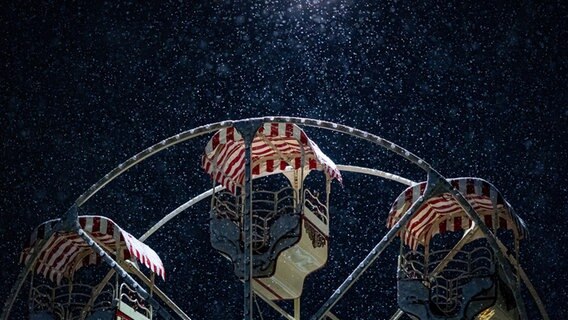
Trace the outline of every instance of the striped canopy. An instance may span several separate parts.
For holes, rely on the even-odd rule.
[[[252,176],[258,176],[266,173],[281,172],[288,167],[298,169],[302,167],[302,149],[304,154],[304,167],[308,170],[316,169],[325,171],[331,177],[341,181],[341,174],[332,160],[324,154],[314,142],[310,140],[304,132],[296,125],[287,123],[264,123],[258,130],[252,142]],[[234,127],[230,127],[217,131],[207,144],[202,160],[202,166],[207,173],[211,175],[214,180],[225,187],[233,193],[236,193],[236,186],[243,186],[245,158],[244,142],[240,133]]]
[[[76,232],[54,232],[48,240],[47,244],[41,252],[34,268],[36,273],[40,274],[59,284],[63,277],[71,277],[75,271],[84,266],[100,263],[101,259]],[[116,255],[117,251],[121,254],[123,259],[136,258],[154,272],[165,279],[165,271],[161,260],[154,250],[122,229],[110,219],[100,216],[79,216],[79,222],[82,229],[86,232],[109,253]],[[27,263],[33,252],[35,244],[46,237],[60,220],[56,219],[45,222],[38,226],[33,232],[28,243],[21,254],[20,263]]]
[[[407,224],[407,228],[400,235],[406,245],[415,250],[419,244],[426,245],[435,234],[467,229],[472,225],[471,221],[457,201],[447,192],[429,199],[423,204]],[[486,181],[478,178],[456,178],[449,180],[454,188],[458,189],[466,198],[488,227],[493,228],[493,220],[492,216],[496,211],[498,219],[498,228],[510,229],[519,238],[526,237],[527,231],[524,222],[514,213],[513,209],[494,186]],[[422,182],[408,188],[398,196],[391,208],[386,227],[392,228],[401,217],[424,191],[427,182]]]

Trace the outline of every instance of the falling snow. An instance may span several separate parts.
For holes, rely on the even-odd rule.
[[[210,122],[266,115],[290,115],[327,120],[356,127],[395,142],[423,158],[446,177],[477,176],[493,182],[526,221],[532,236],[522,244],[521,262],[544,301],[552,320],[568,318],[566,269],[568,258],[565,248],[568,207],[568,148],[567,49],[568,12],[566,3],[551,1],[546,3],[468,2],[461,4],[434,2],[311,0],[219,1],[140,1],[69,3],[11,1],[0,8],[0,106],[2,157],[0,247],[3,252],[0,285],[9,289],[17,279],[19,252],[32,229],[41,222],[61,216],[85,190],[128,157],[172,135]],[[194,319],[239,319],[242,311],[242,289],[228,262],[209,247],[207,200],[171,221],[147,241],[163,258],[168,279],[158,284]],[[207,137],[201,137],[175,146],[135,167],[110,184],[81,208],[81,213],[107,215],[138,237],[163,216],[212,185],[199,165]],[[383,235],[389,206],[405,186],[353,174],[345,174],[343,186],[335,183],[331,209],[330,259],[326,267],[307,278],[302,310],[307,317],[317,310]],[[396,310],[396,246],[391,246],[333,310],[342,319],[386,319]],[[417,181],[425,179],[425,174],[402,159],[368,143],[335,133],[306,127],[306,132],[336,163],[362,165],[399,174]],[[530,320],[539,318],[537,308],[527,297]],[[262,306],[264,319],[276,319],[278,315]],[[9,290],[1,290],[0,301],[5,301]]]

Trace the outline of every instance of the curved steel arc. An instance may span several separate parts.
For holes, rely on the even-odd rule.
[[[183,204],[165,216],[140,237],[139,240],[144,241],[164,225],[179,214],[204,199],[210,196],[214,193],[218,192],[224,189],[224,186],[219,185],[214,188],[208,190],[202,193]],[[358,173],[380,177],[410,186],[414,185],[415,182],[397,175],[383,171],[364,167],[347,165],[337,165],[337,167],[340,171],[344,171]],[[267,173],[269,174],[260,175],[252,179],[254,179],[274,174],[276,173]]]
[[[264,117],[222,121],[205,125],[179,133],[151,146],[128,159],[112,170],[83,193],[75,202],[78,207],[82,206],[85,202],[110,182],[135,165],[160,152],[178,143],[212,132],[225,128],[230,127],[238,123],[252,123],[260,121],[267,122],[284,122],[330,130],[339,132],[363,139],[379,145],[384,148],[399,155],[428,172],[432,170],[432,167],[422,159],[407,150],[388,140],[362,130],[347,126],[327,121],[306,118],[292,117],[279,117]]]
[[[183,204],[165,216],[159,221],[144,233],[139,239],[139,240],[143,242],[154,233],[164,225],[172,219],[182,212],[186,210],[195,204],[208,197],[215,193],[225,189],[222,185],[219,185],[214,188],[212,188],[202,193]]]
[[[335,165],[340,171],[344,171],[369,175],[380,177],[400,183],[408,186],[412,186],[416,184],[416,182],[394,174],[387,172],[379,170],[366,167],[347,165]]]
[[[132,157],[128,159],[112,170],[83,193],[74,203],[79,207],[84,204],[87,200],[113,180],[132,167],[152,156],[178,143],[224,128],[229,127],[233,125],[233,121],[224,121],[202,126],[189,130],[183,132],[170,137],[145,149]]]
[[[402,147],[391,141],[365,131],[348,126],[328,121],[307,118],[274,116],[272,117],[268,117],[254,118],[254,119],[266,122],[284,122],[330,130],[340,132],[346,134],[377,144],[386,149],[400,156],[414,164],[415,164],[427,172],[428,172],[434,169],[424,160]],[[234,122],[244,121],[246,120],[238,120]]]

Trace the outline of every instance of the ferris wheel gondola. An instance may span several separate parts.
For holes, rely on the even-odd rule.
[[[128,319],[145,320],[153,319],[154,309],[159,305],[147,292],[159,290],[155,285],[138,267],[138,262],[151,270],[151,279],[155,274],[165,280],[165,270],[161,260],[154,250],[134,237],[111,220],[103,216],[70,216],[72,221],[57,219],[46,221],[35,228],[21,255],[21,262],[30,268],[29,283],[30,288],[29,299],[30,318],[35,320],[82,319],[92,320],[99,319],[111,319],[124,320]],[[96,286],[83,282],[74,276],[80,269],[93,265],[100,265],[104,260],[117,270],[114,284],[104,280]],[[127,270],[143,281],[146,288],[142,288],[135,280],[126,274]],[[161,310],[162,316],[170,317],[165,310]]]
[[[293,124],[268,122],[259,127],[252,139],[250,146],[250,177],[253,181],[250,188],[251,200],[250,206],[252,225],[252,267],[253,287],[256,293],[271,300],[283,300],[296,299],[301,296],[304,279],[308,274],[322,267],[327,262],[329,229],[329,215],[328,211],[332,178],[341,181],[341,175],[336,166],[300,128]],[[212,194],[210,229],[212,246],[232,261],[236,275],[242,279],[245,272],[242,258],[245,248],[244,218],[243,211],[247,200],[245,186],[245,141],[240,133],[231,127],[217,131],[207,144],[203,157],[202,166],[215,182],[223,186],[226,190]],[[324,171],[325,181],[318,191],[311,190],[304,185],[309,174],[315,170]],[[258,186],[259,177],[268,176],[267,187]],[[317,196],[320,192],[326,195],[321,199]],[[275,176],[285,178],[279,180]]]
[[[402,310],[419,319],[519,319],[518,309],[512,291],[520,285],[521,278],[516,276],[516,283],[508,283],[494,255],[475,222],[471,220],[462,206],[450,193],[440,193],[424,202],[399,234],[401,241],[401,253],[399,259],[398,284],[398,304]],[[494,235],[499,235],[498,230],[511,230],[513,237],[509,247],[516,258],[519,254],[519,241],[527,236],[526,225],[496,188],[486,181],[476,178],[447,179],[455,189],[459,190],[487,227],[492,229]],[[424,193],[426,181],[405,189],[395,201],[388,217],[387,226],[392,228],[413,202]],[[449,237],[435,244],[436,238],[448,233],[459,233],[452,243]],[[504,241],[497,236],[497,240],[502,246]]]

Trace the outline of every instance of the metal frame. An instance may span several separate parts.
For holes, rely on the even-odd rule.
[[[173,318],[168,311],[161,307],[159,303],[143,288],[127,273],[122,266],[112,259],[108,253],[92,238],[83,230],[81,228],[75,229],[75,230],[80,237],[99,255],[103,258],[103,260],[121,276],[123,280],[123,282],[136,291],[138,295],[145,299],[154,309],[159,314],[166,319],[173,319]]]
[[[75,202],[75,208],[79,207],[106,185],[135,165],[169,147],[181,142],[221,129],[233,126],[242,133],[255,132],[259,125],[265,122],[282,122],[336,131],[371,142],[402,157],[427,172],[428,185],[424,194],[411,207],[359,265],[311,319],[322,319],[351,286],[375,260],[393,240],[397,233],[409,220],[423,202],[437,192],[449,192],[460,204],[470,219],[478,225],[482,233],[486,237],[502,268],[507,282],[512,285],[516,283],[514,269],[528,288],[543,317],[549,319],[538,295],[516,260],[508,256],[500,246],[500,242],[481,220],[479,216],[459,191],[451,186],[447,180],[422,159],[405,149],[390,141],[364,131],[347,126],[327,121],[295,117],[261,117],[230,121],[223,121],[202,126],[180,133],[150,147],[130,158],[111,171],[82,194]],[[40,243],[37,250],[30,258],[25,268],[20,275],[5,305],[1,319],[7,319],[14,301],[28,273],[37,260],[39,251],[46,243]],[[245,279],[244,298],[244,317],[252,317],[252,302],[253,297],[250,287],[250,275]],[[516,303],[520,309],[521,320],[527,318],[520,292],[520,286],[512,286]],[[246,155],[245,180],[245,190],[250,194],[250,149]],[[120,268],[101,248],[97,246],[108,264]],[[250,266],[250,247],[246,252],[245,262]],[[157,229],[151,229],[143,236],[147,237]],[[250,210],[250,203],[248,203],[245,213]],[[77,233],[82,233],[82,237],[86,234],[79,229]],[[246,243],[250,243],[247,235]],[[88,234],[84,239],[88,240]],[[168,215],[169,219],[174,216]],[[513,265],[512,269],[509,262]]]
[[[254,310],[253,305],[252,272],[253,246],[252,213],[252,168],[252,143],[258,129],[263,123],[255,120],[250,122],[241,123],[235,124],[235,129],[240,133],[243,138],[245,153],[244,183],[243,190],[244,195],[243,220],[244,253],[242,258],[244,262],[243,265],[244,270],[243,274],[244,276],[243,295],[244,299],[243,304],[243,315],[244,319],[253,319]]]

